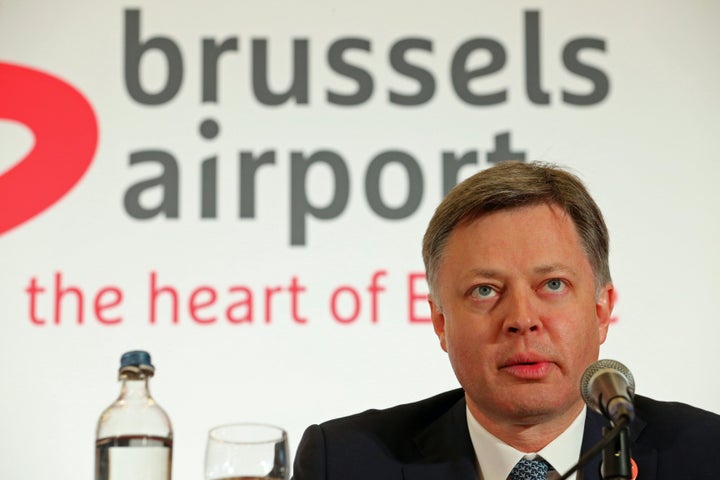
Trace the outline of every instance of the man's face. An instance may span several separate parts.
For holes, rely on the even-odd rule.
[[[481,423],[498,422],[529,426],[561,417],[571,419],[580,412],[583,405],[579,392],[579,381],[585,368],[598,358],[599,347],[605,340],[612,310],[612,285],[606,285],[598,293],[592,269],[571,219],[559,206],[541,204],[489,213],[470,223],[455,228],[448,239],[437,273],[437,299],[430,304],[434,328],[458,378],[465,391],[470,410]]]

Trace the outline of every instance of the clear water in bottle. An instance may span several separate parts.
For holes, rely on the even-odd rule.
[[[122,355],[119,377],[122,384],[120,394],[116,401],[105,410],[98,421],[96,440],[95,480],[170,480],[172,471],[172,427],[168,416],[152,397],[149,391],[149,380],[155,373],[148,353],[144,351],[131,351]]]

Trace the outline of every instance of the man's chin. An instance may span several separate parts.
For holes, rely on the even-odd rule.
[[[485,417],[492,421],[503,422],[509,421],[519,425],[533,425],[547,422],[562,416],[577,416],[584,405],[578,394],[578,399],[572,399],[549,396],[541,396],[536,394],[532,396],[527,395],[523,396],[516,395],[498,399],[489,403],[476,403],[481,417]],[[475,414],[472,407],[471,412]]]
[[[574,401],[566,399],[546,399],[542,400],[522,399],[508,404],[504,414],[509,418],[514,418],[517,424],[533,425],[550,422],[563,417],[567,418],[568,420],[573,419],[581,412],[584,407],[582,400]]]

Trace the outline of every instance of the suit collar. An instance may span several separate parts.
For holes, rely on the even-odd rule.
[[[421,454],[422,462],[404,465],[402,470],[404,480],[444,480],[450,478],[457,480],[476,480],[478,476],[473,449],[468,430],[466,416],[466,404],[463,396],[453,407],[431,424],[414,439],[416,445]]]
[[[423,461],[402,466],[403,480],[444,480],[450,478],[454,480],[477,480],[478,474],[474,453],[467,425],[465,400],[463,396],[453,407],[432,423],[414,439]],[[642,478],[656,478],[658,454],[656,450],[639,441],[646,425],[639,411],[630,427],[631,455],[637,464]],[[586,418],[581,452],[586,452],[602,439],[602,428],[610,425],[604,417],[588,409]],[[598,454],[585,465],[581,472],[580,480],[600,480],[600,473],[601,454]]]

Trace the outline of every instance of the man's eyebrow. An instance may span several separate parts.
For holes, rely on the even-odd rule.
[[[560,263],[551,263],[553,264],[541,265],[533,268],[533,272],[537,274],[549,274],[557,272],[561,272],[576,275],[576,270],[567,265]]]
[[[555,273],[564,273],[576,275],[576,270],[566,264],[558,263],[553,263],[549,264],[545,264],[532,268],[532,273],[543,275]],[[475,277],[480,277],[493,279],[503,277],[501,271],[490,268],[474,268],[469,272]]]
[[[481,268],[476,268],[471,270],[471,274],[475,277],[496,278],[501,277],[501,273],[497,270]]]

